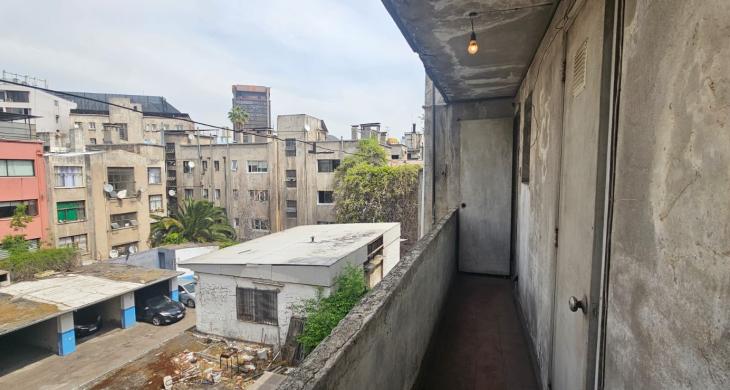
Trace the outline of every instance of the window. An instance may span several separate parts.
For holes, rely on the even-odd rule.
[[[111,222],[110,226],[112,230],[124,228],[134,227],[138,225],[137,219],[137,215],[136,211],[131,213],[113,214],[109,217]]]
[[[208,199],[209,195],[209,190],[207,189],[203,189],[202,192],[202,196],[204,199]]]
[[[242,321],[246,321],[272,325],[278,325],[278,313],[277,290],[264,290],[245,288],[236,288],[236,298],[237,318]]]
[[[192,174],[194,169],[194,164],[191,165],[191,161],[189,161],[185,160],[184,162],[183,160],[183,172],[186,173]]]
[[[9,90],[7,91],[0,91],[0,99],[6,102],[10,102],[29,103],[29,91],[15,91]]]
[[[295,200],[287,200],[286,203],[286,214],[287,218],[296,218],[297,216],[297,201]]]
[[[239,193],[238,189],[234,189],[232,190],[233,194],[233,199],[237,200],[238,198],[239,200]]]
[[[94,144],[93,145],[97,144],[97,142],[96,138],[90,138],[90,144]]]
[[[58,247],[72,247],[77,248],[80,252],[84,252],[84,253],[88,251],[87,242],[87,237],[87,234],[78,235],[59,238]]]
[[[296,175],[296,170],[286,170],[286,187],[291,188],[295,188],[297,185],[296,180],[297,182]]]
[[[395,154],[396,155],[391,155],[391,159],[393,160],[397,160],[399,159],[399,155]]]
[[[330,204],[334,203],[333,195],[333,191],[318,191],[318,204]]]
[[[238,161],[236,160],[231,160],[231,171],[237,171],[238,169]]]
[[[249,160],[248,163],[248,172],[251,173],[266,173],[268,170],[268,165],[267,161],[261,160]]]
[[[251,220],[251,229],[256,230],[269,230],[269,221],[266,219],[260,219],[256,218]]]
[[[215,189],[214,192],[214,200],[220,200],[221,196],[221,190],[219,189]]]
[[[127,125],[125,124],[119,124],[118,127],[119,136],[120,140],[128,140],[128,136]]]
[[[55,180],[55,187],[79,187],[83,186],[83,180],[82,167],[78,166],[54,166]]]
[[[59,115],[55,115],[55,123],[58,124],[60,120],[60,116]]]
[[[329,221],[318,221],[315,223],[319,225],[330,224],[335,224],[335,222]]]
[[[326,173],[330,172],[334,172],[340,164],[340,160],[338,159],[325,159],[321,160],[318,160],[318,172],[322,172]]]
[[[214,169],[215,171],[219,171],[220,167],[219,161],[215,160],[214,163]]]
[[[34,171],[34,160],[0,160],[0,176],[9,177],[30,177],[35,176]]]
[[[181,125],[175,125],[175,130],[180,131],[182,131],[183,130],[183,126]]]
[[[530,169],[530,157],[531,135],[532,98],[532,92],[527,98],[524,105],[524,112],[522,140],[522,151],[521,170],[520,174],[522,183],[529,183]]]
[[[56,209],[57,207],[57,217],[58,223],[64,223],[76,221],[81,221],[86,219],[85,212],[85,201],[73,201],[71,202],[57,202]]]
[[[30,115],[32,109],[28,108],[20,108],[6,107],[4,112],[11,113],[12,113],[24,115]]]
[[[149,168],[148,169],[148,183],[151,184],[161,184],[162,180],[161,179],[161,168],[157,167],[151,167]]]
[[[184,189],[184,198],[187,199],[192,199],[193,197],[193,189]]]
[[[150,195],[149,198],[149,211],[152,212],[164,212],[162,195]]]
[[[233,227],[235,228],[239,228],[240,224],[240,219],[238,218],[234,218]]]
[[[82,122],[75,122],[74,124],[74,128],[77,129],[82,129],[83,127],[83,126]]]
[[[26,214],[30,216],[37,216],[38,214],[37,200],[21,200],[17,201],[12,201],[0,202],[0,218],[9,218],[13,216],[18,205],[23,204],[27,205]]]
[[[112,184],[114,191],[118,192],[126,190],[129,197],[135,189],[134,182],[134,168],[119,168],[110,167],[108,170],[108,184]]]
[[[94,122],[89,122],[88,125],[88,129],[91,131],[95,131],[96,129],[96,123]]]
[[[296,156],[296,139],[291,138],[287,138],[286,140],[285,138],[285,155],[288,156]]]
[[[125,256],[129,253],[129,249],[132,247],[138,248],[138,242],[131,242],[133,243],[129,243],[115,246],[112,247],[112,250],[116,251],[118,256]]]
[[[202,163],[202,169],[205,171],[207,171],[208,167],[208,162],[207,160],[203,160]]]
[[[267,190],[249,190],[249,194],[252,201],[258,201],[262,202],[270,200],[269,199],[269,191]]]

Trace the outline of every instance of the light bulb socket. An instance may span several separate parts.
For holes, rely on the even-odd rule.
[[[476,41],[476,34],[473,30],[470,35],[470,42],[472,41]]]

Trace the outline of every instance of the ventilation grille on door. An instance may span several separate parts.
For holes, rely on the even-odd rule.
[[[573,68],[572,86],[572,90],[573,96],[577,96],[582,92],[585,87],[586,79],[587,46],[588,40],[586,39],[580,46],[577,51],[574,57]]]

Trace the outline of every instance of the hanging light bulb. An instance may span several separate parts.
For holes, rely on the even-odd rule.
[[[476,12],[471,12],[469,15],[470,18],[472,31],[471,32],[470,37],[467,48],[467,52],[471,55],[475,55],[478,51],[479,49],[476,37],[476,34],[474,30],[473,19],[477,14]]]

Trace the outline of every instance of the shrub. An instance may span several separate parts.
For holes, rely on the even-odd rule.
[[[342,273],[336,278],[333,292],[325,298],[321,289],[317,292],[317,297],[304,300],[298,305],[294,307],[294,311],[298,312],[306,318],[303,332],[297,339],[307,351],[311,351],[325,338],[329,335],[334,328],[360,300],[367,291],[367,286],[362,269],[349,264]]]
[[[7,250],[11,254],[22,252],[28,252],[29,248],[29,245],[25,238],[25,235],[22,234],[18,235],[7,235],[2,239],[2,243],[0,245],[2,249]]]
[[[40,249],[36,251],[17,252],[13,253],[7,258],[0,260],[0,268],[10,272],[14,280],[25,280],[32,279],[34,274],[47,270],[62,271],[66,271],[71,269],[77,265],[76,249],[64,247],[62,248]]]

